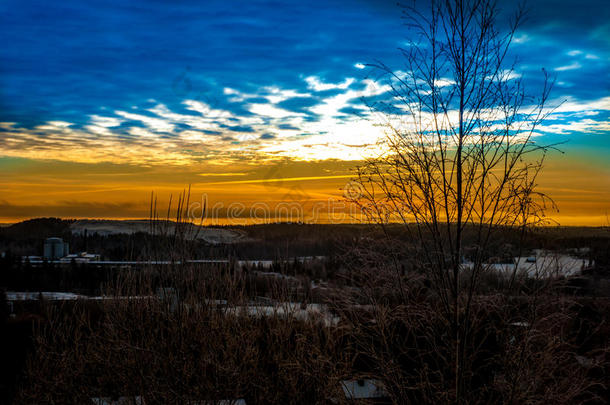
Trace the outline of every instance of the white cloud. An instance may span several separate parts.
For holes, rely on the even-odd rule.
[[[72,125],[71,123],[62,121],[48,121],[46,127],[66,128],[67,128]]]
[[[264,86],[256,93],[243,93],[238,90],[226,87],[223,90],[223,94],[231,96],[227,101],[234,102],[242,102],[252,98],[265,98],[272,103],[276,104],[291,98],[300,97],[307,97],[312,95],[309,93],[300,93],[297,91],[290,89],[282,89],[276,86]]]
[[[110,161],[123,163],[180,165],[200,163],[203,155],[209,164],[225,164],[242,159],[245,154],[265,159],[288,157],[299,159],[333,159],[357,160],[379,151],[377,142],[384,137],[383,128],[375,124],[389,123],[401,128],[409,128],[410,117],[398,114],[394,116],[373,116],[359,99],[375,96],[389,91],[390,87],[370,80],[345,79],[339,83],[323,83],[318,77],[310,76],[306,81],[310,90],[336,89],[336,94],[323,98],[318,104],[308,108],[310,115],[278,107],[277,103],[296,97],[312,96],[305,90],[284,89],[278,86],[261,87],[253,94],[243,93],[236,89],[226,88],[222,91],[227,98],[242,99],[241,104],[249,113],[242,114],[218,108],[197,100],[184,100],[183,104],[190,112],[176,112],[159,102],[153,107],[130,112],[118,111],[114,114],[91,115],[83,129],[77,129],[71,122],[51,121],[33,129],[15,128],[11,123],[1,123],[4,155],[86,162]],[[555,133],[608,131],[610,124],[597,116],[599,111],[610,111],[610,96],[595,100],[569,99],[554,111],[548,124],[538,128],[538,133]],[[228,128],[236,126],[249,126],[253,132],[244,132],[242,142],[234,142],[240,135]],[[361,116],[340,113],[347,107],[361,109]],[[272,132],[276,137],[259,143],[260,135]],[[446,118],[449,123],[454,123],[458,116],[451,110]],[[436,85],[445,86],[453,84],[450,79],[441,79]],[[252,97],[258,98],[256,102],[247,102]],[[512,72],[510,78],[519,77]],[[164,132],[172,132],[171,138]]]
[[[195,100],[186,100],[182,103],[187,106],[187,109],[200,113],[201,115],[205,117],[217,119],[222,118],[230,118],[233,116],[231,112],[227,111],[228,110],[215,109],[203,102]]]
[[[454,83],[456,82],[451,79],[445,78],[439,78],[439,79],[435,81],[434,85],[437,87],[444,87],[452,85],[456,84]]]
[[[269,86],[267,87],[263,87],[263,91],[262,96],[268,99],[272,103],[276,104],[291,98],[304,97],[308,97],[312,95],[308,93],[300,93],[294,90],[286,90],[273,86]]]
[[[518,79],[522,77],[522,74],[517,72],[514,70],[505,70],[501,72],[501,78],[504,80],[513,80]]]
[[[258,103],[254,104],[250,104],[246,107],[251,113],[267,117],[279,119],[302,114],[295,113],[281,108],[276,107],[270,104],[263,104]]]
[[[557,67],[553,70],[558,71],[563,71],[579,69],[583,66],[580,63],[576,62],[572,62],[571,64],[558,67]]]
[[[175,113],[171,111],[163,104],[159,104],[153,108],[149,109],[148,111],[174,124],[185,124],[193,128],[200,130],[220,130],[220,124],[227,123],[231,116],[230,112],[222,110],[217,110],[210,108],[205,103],[195,102],[195,104],[191,103],[187,109],[198,112],[202,115],[192,115]]]
[[[232,88],[226,87],[223,90],[223,94],[233,96],[228,99],[228,101],[233,102],[242,102],[247,99],[250,98],[254,98],[258,96],[255,94],[250,94],[241,92],[238,90]]]
[[[543,125],[537,130],[544,132],[557,134],[561,135],[571,133],[591,133],[601,131],[610,131],[610,122],[597,121],[590,119],[583,119],[578,121],[571,120],[570,122],[563,124],[557,124]]]
[[[527,34],[523,33],[522,34],[518,34],[514,36],[513,41],[518,44],[521,44],[530,41],[531,37]]]
[[[137,127],[133,127],[129,128],[128,133],[134,136],[144,138],[149,138],[147,139],[153,138],[157,138],[156,134],[147,130],[143,128]]]
[[[112,135],[112,131],[107,127],[95,125],[89,125],[85,126],[85,128],[88,132],[103,136],[108,136]]]
[[[115,111],[115,115],[116,114],[129,120],[139,121],[146,125],[150,129],[156,132],[170,132],[174,130],[174,125],[166,120],[158,118],[151,117],[139,114],[130,113],[122,111]]]
[[[610,111],[610,96],[599,99],[591,100],[578,100],[573,98],[569,98],[562,102],[562,100],[554,100],[548,104],[551,105],[557,105],[561,103],[554,111],[556,113],[572,113],[574,112],[581,113],[585,111],[590,111],[601,110]]]
[[[90,115],[91,123],[96,126],[107,128],[120,126],[124,121],[124,120],[114,117],[106,117],[95,115]]]
[[[381,94],[389,91],[390,87],[387,85],[380,85],[376,82],[370,79],[366,79],[361,82],[366,86],[363,90],[359,91],[353,90],[349,90],[344,92],[324,99],[322,103],[309,108],[309,110],[316,114],[328,117],[340,114],[340,110],[346,107],[350,106],[349,100],[369,97]]]
[[[334,89],[347,89],[351,84],[355,82],[355,78],[346,78],[343,82],[339,83],[325,83],[321,81],[319,77],[315,76],[310,76],[305,78],[309,88],[315,91],[322,91]]]

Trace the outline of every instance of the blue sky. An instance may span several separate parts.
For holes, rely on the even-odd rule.
[[[204,99],[216,107],[244,114],[243,105],[229,102],[221,90],[232,88],[244,93],[257,94],[265,85],[307,92],[305,77],[314,76],[325,82],[338,83],[349,77],[360,79],[367,73],[355,70],[354,64],[380,60],[400,68],[400,58],[396,50],[406,35],[395,1],[326,1],[314,2],[220,1],[58,1],[7,0],[0,5],[0,39],[4,45],[0,51],[0,121],[10,121],[29,127],[48,121],[65,121],[78,125],[86,125],[88,115],[103,115],[108,111],[144,108],[157,102],[184,113],[183,99]],[[530,4],[530,18],[517,37],[524,41],[515,47],[528,71],[537,72],[542,66],[559,74],[555,97],[568,96],[587,101],[602,98],[610,89],[609,68],[610,14],[603,1],[590,1],[537,1]],[[291,110],[311,106],[320,99],[307,97],[286,102],[284,106]]]
[[[224,86],[250,93],[265,85],[285,88],[304,88],[303,76],[318,75],[331,82],[338,81],[355,74],[353,65],[368,58],[392,58],[400,37],[400,20],[382,8],[361,2],[273,3],[256,1],[238,2],[73,1],[51,2],[4,1],[0,34],[5,47],[1,51],[1,85],[2,119],[31,125],[49,120],[63,120],[81,122],[86,114],[100,113],[105,109],[127,109],[145,104],[146,100],[154,99],[176,108],[185,97],[214,98],[219,105],[232,107],[222,95]]]
[[[370,123],[360,117],[367,112],[360,99],[385,93],[383,86],[371,80],[371,70],[362,66],[379,60],[396,69],[401,69],[400,47],[408,34],[395,1],[254,1],[67,0],[5,0],[0,3],[0,127],[0,167],[11,167],[6,159],[48,160],[89,164],[105,163],[154,166],[216,165],[226,161],[228,173],[235,162],[252,157],[266,162],[274,159],[359,160],[358,147],[375,142]],[[557,77],[552,102],[566,101],[541,129],[549,141],[569,141],[563,149],[581,157],[585,154],[607,169],[610,146],[610,10],[605,1],[563,1],[531,0],[529,18],[518,32],[512,51],[520,57],[516,71],[536,92],[543,67]],[[513,9],[513,1],[501,1],[503,10]]]

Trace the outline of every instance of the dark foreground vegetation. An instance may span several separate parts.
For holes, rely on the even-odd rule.
[[[389,235],[369,227],[277,224],[243,228],[249,239],[236,245],[214,246],[184,237],[173,242],[146,234],[99,236],[90,234],[87,243],[125,238],[141,238],[142,246],[160,245],[191,258],[202,258],[211,250],[231,252],[234,257],[261,247],[282,243],[284,251],[312,257],[304,262],[278,253],[270,268],[230,260],[226,263],[97,268],[86,264],[46,264],[35,266],[17,260],[17,255],[6,251],[0,272],[3,288],[9,291],[70,291],[84,295],[77,300],[36,299],[8,304],[5,294],[1,299],[2,397],[5,403],[87,404],[94,398],[141,397],[148,404],[183,404],[242,399],[248,404],[323,403],[353,403],[341,385],[350,380],[373,381],[383,387],[383,397],[374,401],[392,403],[448,403],[454,401],[453,343],[433,282],[424,270],[412,267],[407,240],[397,226]],[[610,301],[608,290],[600,287],[608,280],[608,235],[605,229],[564,229],[546,229],[527,236],[527,246],[573,252],[591,265],[579,274],[567,277],[530,277],[520,274],[513,280],[491,271],[483,273],[479,291],[474,297],[467,344],[463,347],[465,396],[463,403],[605,403],[608,394]],[[25,254],[37,254],[35,231],[14,234],[22,224],[2,230],[2,246],[35,246]],[[489,254],[489,260],[513,256],[510,231],[500,235]],[[59,233],[57,228],[41,236],[62,235],[76,247],[83,236]],[[41,220],[43,230],[49,221],[62,226],[62,220]]]

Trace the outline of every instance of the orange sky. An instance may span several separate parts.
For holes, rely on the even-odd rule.
[[[227,166],[210,165],[168,166],[143,166],[100,163],[94,164],[22,159],[0,159],[4,175],[0,180],[0,222],[13,222],[33,217],[52,216],[67,218],[148,218],[151,191],[157,195],[160,214],[165,217],[169,196],[173,194],[174,204],[180,191],[191,185],[191,210],[193,216],[200,217],[203,200],[207,203],[208,210],[206,223],[246,223],[277,220],[299,220],[307,222],[348,222],[354,219],[343,199],[343,190],[350,180],[352,169],[358,162],[333,160],[301,162],[288,160],[255,164],[246,162]],[[559,207],[559,212],[548,212],[550,216],[562,225],[608,225],[608,214],[610,210],[610,168],[592,159],[583,159],[581,154],[574,156],[556,154],[551,156],[539,180],[539,189],[553,198]]]

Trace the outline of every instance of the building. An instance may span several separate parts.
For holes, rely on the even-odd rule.
[[[73,261],[76,263],[88,263],[92,261],[100,261],[100,255],[98,254],[83,252],[76,254],[69,254],[60,259],[60,263],[70,263]]]
[[[50,237],[45,240],[44,244],[43,255],[44,259],[49,260],[57,260],[63,258],[69,254],[69,245],[60,238],[56,237]]]
[[[388,393],[385,390],[383,383],[379,380],[367,379],[359,379],[355,380],[345,380],[340,383],[346,400],[349,402],[357,402],[381,404],[391,403]]]
[[[98,405],[143,405],[147,404],[143,396],[122,396],[115,398],[107,397],[91,398],[93,404]],[[182,404],[186,405],[246,405],[246,401],[243,399],[237,399],[235,400],[206,400],[198,401],[188,400]]]
[[[107,397],[101,397],[91,398],[93,404],[98,405],[145,405],[144,397],[138,396],[122,396],[117,398]]]
[[[43,258],[44,260],[64,263],[69,263],[73,262],[80,263],[86,263],[94,261],[100,261],[101,258],[99,254],[84,252],[69,254],[69,244],[58,237],[49,237],[44,241]],[[31,262],[36,261],[37,257],[35,256],[30,256],[26,258]]]

